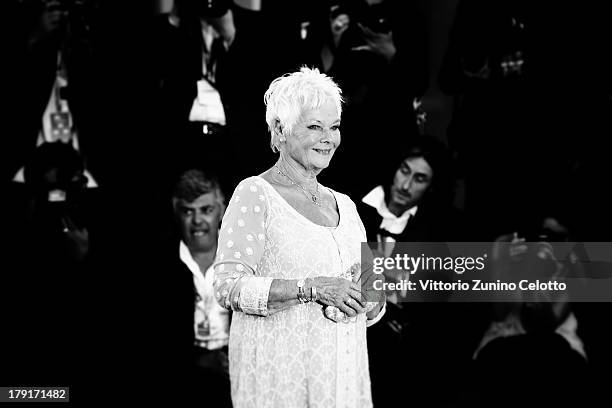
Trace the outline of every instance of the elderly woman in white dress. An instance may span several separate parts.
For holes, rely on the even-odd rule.
[[[367,302],[362,295],[359,281],[360,243],[366,241],[366,234],[354,204],[349,197],[318,184],[317,175],[328,166],[340,142],[341,91],[331,79],[317,70],[304,69],[279,78],[272,82],[265,96],[267,108],[266,118],[271,134],[271,148],[281,154],[275,165],[261,175],[248,178],[239,183],[231,199],[222,223],[215,267],[215,291],[219,304],[234,311],[230,332],[229,356],[233,407],[368,407],[372,406],[366,342],[366,327],[380,319],[384,311],[384,299],[379,302]]]

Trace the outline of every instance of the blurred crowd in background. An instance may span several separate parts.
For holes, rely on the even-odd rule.
[[[0,172],[4,192],[3,323],[2,385],[74,385],[74,399],[93,389],[113,399],[108,383],[140,380],[146,384],[125,393],[136,399],[176,393],[206,402],[206,389],[225,390],[222,355],[207,352],[227,346],[225,340],[212,347],[207,336],[215,331],[206,319],[195,323],[198,354],[194,354],[194,310],[205,297],[194,282],[194,267],[179,254],[179,242],[185,243],[205,276],[207,255],[216,247],[189,240],[189,224],[214,237],[223,212],[201,213],[213,204],[199,199],[210,194],[221,204],[241,179],[263,172],[276,158],[269,147],[263,95],[272,79],[305,65],[317,68],[339,82],[346,101],[341,124],[342,143],[329,169],[321,173],[320,182],[353,198],[368,229],[376,186],[387,192],[402,188],[403,177],[418,169],[413,203],[400,205],[403,212],[419,205],[415,223],[391,232],[408,241],[495,241],[511,235],[573,241],[611,241],[612,219],[609,214],[607,138],[612,134],[612,69],[609,15],[599,2],[444,0],[190,0],[125,2],[96,0],[14,0],[3,2],[4,75]],[[387,319],[368,333],[377,351],[370,354],[375,407],[404,402],[413,406],[475,406],[477,399],[485,406],[519,405],[522,389],[529,389],[550,401],[575,401],[583,406],[602,390],[603,381],[589,374],[611,362],[608,304],[582,303],[554,311],[494,310],[484,305],[420,304],[390,306]],[[376,242],[379,219],[372,219],[372,240]],[[210,369],[194,373],[195,359]]]

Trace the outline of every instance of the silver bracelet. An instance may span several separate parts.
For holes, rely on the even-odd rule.
[[[306,303],[307,301],[304,289],[305,281],[305,279],[302,279],[298,280],[297,285],[298,290],[297,297],[300,303]]]

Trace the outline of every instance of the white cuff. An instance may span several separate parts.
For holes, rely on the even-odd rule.
[[[245,276],[241,278],[238,306],[241,311],[247,314],[266,316],[268,315],[268,310],[267,306],[270,289],[273,279],[272,277]]]

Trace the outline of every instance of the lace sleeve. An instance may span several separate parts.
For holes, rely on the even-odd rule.
[[[268,309],[267,305],[270,288],[273,278],[258,276],[257,267],[263,252],[265,241],[265,218],[267,209],[266,200],[263,189],[254,179],[250,178],[242,181],[237,187],[230,201],[222,222],[222,226],[219,238],[216,261],[214,265],[215,275],[214,285],[216,298],[220,305],[228,309],[245,313],[264,316],[268,316]]]

